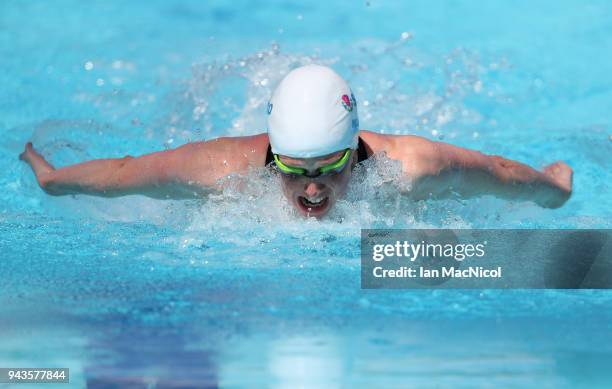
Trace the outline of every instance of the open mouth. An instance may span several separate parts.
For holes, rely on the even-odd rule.
[[[308,199],[302,196],[298,197],[298,202],[303,212],[310,216],[316,216],[322,214],[327,208],[329,201],[329,197],[324,197],[316,199]]]

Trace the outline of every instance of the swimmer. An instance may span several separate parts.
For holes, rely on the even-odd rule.
[[[572,191],[572,170],[565,162],[557,161],[547,166],[540,172],[524,164],[498,156],[490,155],[413,135],[387,135],[360,129],[355,96],[345,81],[331,68],[318,65],[306,65],[289,72],[277,86],[267,105],[268,125],[267,132],[252,136],[228,137],[186,144],[175,149],[151,153],[143,156],[93,160],[57,169],[49,163],[28,142],[19,158],[30,165],[41,188],[50,195],[82,194],[109,197],[138,194],[160,199],[181,199],[199,197],[219,189],[219,180],[233,173],[246,173],[250,168],[267,166],[279,171],[281,188],[286,198],[302,215],[319,218],[325,215],[345,193],[355,165],[375,154],[382,153],[401,164],[402,174],[413,182],[412,189],[406,194],[416,199],[439,198],[457,195],[466,198],[490,193],[501,198],[532,201],[543,207],[558,208],[568,200]]]

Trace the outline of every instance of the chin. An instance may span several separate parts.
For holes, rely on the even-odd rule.
[[[328,213],[331,208],[333,204],[333,200],[330,196],[325,196],[312,202],[302,196],[297,196],[294,201],[294,205],[301,214],[306,217],[314,217],[318,219],[324,217]]]

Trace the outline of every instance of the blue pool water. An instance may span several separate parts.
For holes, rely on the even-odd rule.
[[[72,387],[551,387],[608,387],[612,379],[612,294],[606,291],[539,290],[535,291],[441,291],[361,290],[359,282],[359,229],[368,227],[501,228],[612,228],[612,154],[610,50],[612,46],[612,4],[601,1],[486,1],[329,2],[301,5],[278,1],[177,2],[161,1],[111,1],[1,1],[0,6],[0,193],[0,367],[70,367]],[[108,200],[84,196],[48,197],[37,186],[30,170],[16,157],[29,139],[54,165],[62,166],[88,159],[140,154],[222,135],[256,134],[265,130],[265,104],[276,82],[293,66],[314,62],[330,65],[348,79],[358,99],[362,127],[380,132],[415,134],[517,159],[538,167],[562,158],[574,168],[575,193],[563,208],[548,211],[529,203],[490,198],[417,202],[397,196],[392,180],[397,168],[382,157],[369,162],[356,173],[355,184],[326,221],[304,220],[294,215],[279,193],[276,177],[260,170],[231,180],[225,191],[200,201],[158,201],[136,196]]]

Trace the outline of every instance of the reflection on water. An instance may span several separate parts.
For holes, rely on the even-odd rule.
[[[205,335],[193,336],[186,331],[181,332],[167,328],[147,328],[126,325],[120,321],[108,319],[104,321],[105,328],[93,335],[87,350],[89,357],[84,373],[88,388],[129,387],[173,388],[218,388],[217,367],[214,360],[214,350],[192,348],[192,342]]]
[[[456,387],[459,381],[461,387],[548,388],[601,387],[612,379],[612,373],[607,368],[612,362],[609,334],[598,330],[598,324],[580,319],[554,318],[535,321],[526,318],[427,320],[395,315],[366,320],[355,315],[350,324],[335,326],[325,325],[325,318],[308,321],[299,318],[277,317],[275,322],[246,324],[236,318],[222,324],[203,321],[187,325],[165,321],[143,325],[135,317],[111,315],[76,321],[72,316],[42,314],[53,319],[46,322],[32,323],[17,330],[13,327],[2,328],[0,362],[2,366],[70,367],[70,387],[107,388],[205,388],[228,387],[315,388],[367,387]],[[582,337],[583,332],[590,332],[589,340]],[[595,352],[592,344],[602,345]]]

